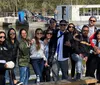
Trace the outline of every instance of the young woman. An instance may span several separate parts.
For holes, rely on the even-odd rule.
[[[68,33],[68,37],[71,44],[73,44],[74,40],[73,38],[74,34],[78,32],[75,28],[75,25],[73,23],[69,23],[67,29]],[[71,65],[71,78],[74,78],[75,72],[75,62],[72,58],[71,56],[74,52],[71,46],[70,50],[71,54],[70,52]]]
[[[23,85],[28,85],[29,73],[30,75],[29,70],[30,56],[30,43],[28,37],[27,39],[28,34],[26,30],[25,29],[21,29],[20,32],[21,42],[20,40],[19,47],[19,60],[18,65],[19,63],[20,78],[20,82],[23,82]]]
[[[53,30],[49,29],[47,30],[46,31],[44,42],[45,48],[45,52],[44,52],[47,59],[48,62],[49,49],[49,45],[50,39],[51,39],[53,34]],[[43,81],[47,81],[46,82],[50,81],[50,66],[48,65],[44,67],[43,72]]]
[[[16,65],[17,54],[18,56],[17,52],[18,54],[18,47],[19,43],[16,36],[16,32],[15,29],[11,28],[8,30],[8,34],[7,43],[8,47],[11,52],[11,59]],[[21,83],[17,81],[15,75],[14,69],[11,70],[12,79],[14,80],[14,84],[18,84]],[[11,85],[13,85],[11,83],[11,79],[10,82]],[[9,71],[9,73],[10,73],[10,72]]]
[[[0,85],[5,85],[5,73],[7,66],[8,66],[6,62],[11,60],[10,54],[10,50],[9,50],[7,45],[6,42],[6,35],[4,31],[0,31]]]
[[[30,49],[30,53],[31,53],[30,58],[31,58],[31,64],[32,64],[33,69],[37,77],[38,74],[40,78],[40,81],[43,81],[43,78],[42,78],[42,72],[43,72],[44,62],[46,66],[46,63],[45,62],[48,60],[46,58],[44,54],[44,42],[43,41],[41,41],[41,39],[43,35],[43,30],[41,28],[37,28],[35,32],[35,38],[34,39],[32,39],[32,44]],[[45,62],[44,61],[45,61]]]

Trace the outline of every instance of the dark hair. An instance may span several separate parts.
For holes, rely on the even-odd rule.
[[[52,23],[56,23],[57,21],[53,18],[51,18],[49,22]]]
[[[60,24],[63,23],[65,23],[67,26],[68,22],[69,21],[63,20],[62,21],[61,19]]]
[[[88,28],[89,30],[89,26],[85,25],[82,27],[82,32],[84,28]]]
[[[91,16],[89,19],[89,21],[92,17],[93,18],[97,21],[97,18],[95,16]]]
[[[42,32],[44,31],[40,28],[37,28],[35,31],[35,37],[36,45],[36,49],[39,50],[40,48],[40,43],[36,35],[37,31],[42,31]]]
[[[22,28],[19,33],[20,35],[20,37],[22,37],[21,33],[23,30],[26,31],[27,35],[29,33],[25,30],[27,29]]]
[[[5,36],[5,40],[6,38],[6,33],[4,31],[0,31],[0,35],[1,34],[3,33]],[[5,44],[5,41],[4,42]]]
[[[16,37],[16,32],[14,28],[10,28],[8,31],[7,36],[10,41],[10,31],[13,30],[14,30],[15,34],[15,36],[14,40],[18,39]]]
[[[73,23],[69,23],[67,29],[68,31],[71,24],[72,25],[73,25],[74,30],[75,29],[75,25]]]
[[[97,39],[97,35],[100,33],[100,29],[98,29],[94,35],[94,39]]]

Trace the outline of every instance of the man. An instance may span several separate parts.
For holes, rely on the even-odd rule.
[[[86,61],[87,61],[87,58],[89,54],[89,46],[91,45],[89,44],[89,37],[88,37],[88,33],[89,33],[89,27],[87,25],[85,25],[82,27],[82,30],[81,33],[77,34],[77,35],[74,35],[74,39],[75,40],[72,46],[74,50],[74,53],[72,54],[72,58],[76,62],[76,79],[80,79],[81,78],[81,75],[83,71],[82,71],[83,69],[82,67],[83,67],[83,64],[82,64],[83,59]],[[89,45],[89,46],[88,45]]]
[[[50,46],[49,51],[49,56],[48,61],[49,59],[49,63],[51,66],[51,70],[52,68],[53,75],[55,75],[55,80],[54,78],[55,81],[58,80],[58,75],[59,69],[61,69],[62,75],[62,79],[67,79],[68,77],[68,61],[69,57],[68,59],[69,55],[69,46],[67,46],[68,42],[67,43],[68,39],[66,29],[66,28],[68,24],[68,22],[64,20],[61,20],[60,23],[60,29],[57,29],[53,35],[53,38],[51,40],[49,46],[50,44],[49,48]],[[50,52],[51,51],[53,52]]]
[[[94,33],[97,29],[95,25],[96,25],[97,20],[95,16],[91,16],[89,19],[89,25],[88,23],[89,29],[89,31],[88,36],[91,37],[91,35],[95,34]]]

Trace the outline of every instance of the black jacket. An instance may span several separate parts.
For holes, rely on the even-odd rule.
[[[7,44],[5,43],[1,45],[0,46],[0,60],[4,60],[9,61],[11,60],[10,50],[8,48]]]
[[[11,60],[15,62],[16,62],[17,55],[19,46],[19,43],[16,39],[14,43],[12,43],[8,38],[7,43],[9,51],[10,49]]]
[[[54,58],[54,55],[56,51],[58,38],[57,35],[59,30],[58,29],[54,31],[53,36],[50,41],[49,46],[49,51],[48,62],[52,62]],[[64,35],[63,44],[63,58],[65,58],[69,57],[70,50],[68,49],[71,48],[67,46],[66,47],[65,42],[68,41],[68,33],[66,32],[62,35]],[[59,38],[60,38],[60,37],[59,36]]]

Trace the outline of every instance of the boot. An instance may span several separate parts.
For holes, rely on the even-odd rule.
[[[80,79],[81,77],[81,73],[77,73],[76,75],[76,79]]]

